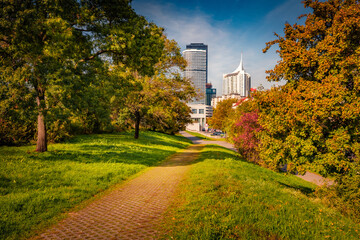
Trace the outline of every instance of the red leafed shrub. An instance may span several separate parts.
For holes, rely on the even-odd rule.
[[[259,115],[257,111],[252,112],[244,113],[239,119],[239,120],[235,122],[234,130],[235,134],[234,139],[233,137],[235,147],[236,147],[241,155],[245,157],[248,161],[257,162],[259,161],[257,148],[259,144],[259,140],[256,134],[263,129],[258,122]]]

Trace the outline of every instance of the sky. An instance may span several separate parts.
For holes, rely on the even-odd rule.
[[[292,24],[301,23],[297,18],[301,15],[310,11],[303,6],[300,0],[220,0],[216,1],[212,0],[133,0],[131,5],[136,12],[157,25],[164,28],[168,38],[177,41],[181,50],[185,50],[187,44],[194,43],[203,43],[208,45],[208,80],[217,90],[217,96],[221,96],[222,90],[222,76],[235,70],[239,64],[242,54],[245,71],[251,75],[252,87],[256,88],[261,85],[267,89],[276,84],[280,85],[285,83],[267,82],[265,71],[272,69],[280,59],[276,53],[277,47],[273,47],[266,53],[261,52],[268,42],[276,39],[274,32],[283,36],[283,30],[286,22]]]

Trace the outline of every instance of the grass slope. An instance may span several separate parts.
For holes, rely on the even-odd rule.
[[[204,135],[200,133],[189,131],[185,131],[188,133],[203,140],[210,141],[227,141],[223,138],[212,138]]]
[[[360,226],[340,214],[334,210],[326,207],[313,197],[314,185],[294,176],[279,174],[252,164],[239,160],[234,152],[215,146],[208,145],[204,149],[198,162],[193,166],[188,179],[183,183],[177,200],[167,214],[162,227],[167,234],[163,238],[170,239],[360,239]]]
[[[89,199],[111,186],[124,180],[150,166],[156,165],[174,153],[191,144],[182,137],[166,135],[152,132],[144,132],[138,140],[133,139],[133,133],[93,135],[79,136],[65,143],[50,145],[47,153],[34,153],[34,146],[14,147],[0,147],[0,239],[16,239],[30,236],[32,230],[49,225],[62,213],[72,208],[84,200]]]

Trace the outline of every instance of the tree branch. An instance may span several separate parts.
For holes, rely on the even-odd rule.
[[[7,43],[9,46],[10,44],[10,42],[5,39],[0,39],[0,41]]]
[[[104,53],[111,52],[115,52],[112,50],[99,50],[99,51],[92,55],[88,57],[84,58],[80,60],[76,63],[75,68],[77,68],[78,64],[80,64],[82,62],[88,61],[93,59],[98,56]]]

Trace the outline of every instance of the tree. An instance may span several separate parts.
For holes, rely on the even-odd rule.
[[[35,93],[36,102],[38,111],[38,134],[37,151],[47,151],[46,138],[45,114],[46,109],[45,98],[47,82],[54,81],[67,65],[65,59],[71,54],[70,50],[70,43],[74,33],[69,29],[66,19],[69,15],[61,17],[58,12],[62,7],[70,10],[74,9],[71,2],[65,3],[61,6],[56,2],[30,1],[2,1],[1,14],[1,32],[0,38],[2,43],[1,48],[1,69],[3,73],[1,81],[8,85],[7,81],[17,82],[20,85],[25,85]]]
[[[304,5],[313,9],[312,13],[306,15],[305,25],[292,25],[286,24],[284,31],[286,35],[266,44],[265,53],[273,44],[278,44],[280,49],[278,50],[281,60],[269,74],[268,79],[276,81],[283,79],[287,82],[285,86],[271,90],[267,96],[263,96],[258,102],[260,111],[259,122],[264,129],[260,135],[260,157],[274,168],[286,163],[290,171],[303,173],[308,169],[320,172],[323,176],[332,175],[336,177],[336,185],[329,189],[332,193],[326,196],[337,196],[330,201],[341,205],[340,209],[358,218],[360,206],[359,198],[360,194],[360,149],[360,55],[359,47],[360,37],[360,2],[353,0],[331,0],[327,1],[305,0]]]
[[[262,129],[258,121],[259,114],[259,110],[256,102],[258,94],[264,94],[264,92],[256,92],[254,91],[251,97],[242,99],[237,102],[236,107],[233,114],[226,119],[227,123],[230,127],[227,133],[229,139],[233,141],[235,147],[242,156],[246,158],[246,160],[258,163],[259,165],[261,162],[258,156],[258,150],[259,142],[258,134]]]
[[[218,103],[216,107],[213,112],[213,116],[209,119],[209,126],[214,129],[219,129],[223,131],[227,132],[227,126],[231,125],[232,124],[227,124],[227,118],[234,114],[235,110],[232,108],[234,103],[235,103],[240,100],[231,98],[230,99],[226,99]]]
[[[257,151],[259,144],[259,140],[256,134],[262,130],[262,129],[258,121],[258,115],[257,111],[252,111],[254,112],[245,113],[239,117],[235,124],[233,131],[235,132],[234,143],[235,146],[238,150],[241,155],[245,157],[249,161],[258,162],[258,151]]]
[[[140,125],[153,130],[157,130],[170,133],[176,132],[184,127],[190,120],[190,109],[186,106],[186,102],[190,100],[195,94],[195,92],[189,80],[181,76],[181,72],[185,67],[185,60],[181,57],[180,49],[175,41],[167,39],[165,35],[163,36],[164,44],[162,55],[155,67],[154,76],[143,76],[131,69],[127,69],[127,75],[122,77],[129,79],[128,90],[124,98],[118,98],[114,102],[114,116],[124,118],[132,118],[135,131],[135,136],[136,140],[139,136]],[[123,120],[119,120],[120,124],[125,122]]]
[[[182,56],[180,49],[176,42],[168,39],[164,36],[165,42],[163,54],[159,61],[155,67],[155,75],[152,79],[151,87],[150,91],[156,92],[156,95],[152,98],[155,99],[154,104],[150,108],[145,120],[145,124],[148,124],[150,129],[172,134],[185,129],[186,125],[191,122],[190,114],[191,110],[186,103],[190,101],[196,94],[190,80],[186,78],[184,78],[182,74],[186,66],[186,61]]]
[[[10,1],[2,0],[1,4],[0,33],[0,42],[1,82],[6,85],[17,85],[25,86],[35,94],[38,114],[37,151],[42,152],[47,150],[46,114],[53,107],[49,105],[52,95],[49,91],[55,85],[60,88],[72,81],[87,81],[82,77],[76,77],[88,72],[93,68],[92,64],[96,60],[104,63],[108,61],[129,66],[144,75],[151,75],[154,71],[153,65],[157,62],[162,53],[162,29],[151,23],[135,13],[127,0],[118,0],[110,2],[93,0],[74,1],[33,1],[29,0],[21,1]]]
[[[268,79],[275,81],[283,79],[287,81],[286,86],[271,91],[269,97],[264,97],[259,104],[261,109],[260,123],[265,129],[262,141],[263,157],[281,163],[288,162],[291,169],[304,171],[304,167],[314,166],[323,174],[357,174],[353,171],[359,164],[359,126],[360,120],[359,109],[360,86],[359,63],[360,21],[359,2],[350,0],[325,1],[325,2],[306,0],[304,5],[313,9],[312,13],[302,16],[306,18],[305,25],[294,24],[293,26],[286,24],[284,30],[285,36],[268,43],[264,53],[274,44],[278,44],[281,50],[277,50],[282,60],[269,73]]]

